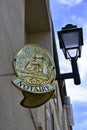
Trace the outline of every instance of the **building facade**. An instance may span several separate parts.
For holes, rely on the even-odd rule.
[[[50,1],[48,0],[14,0],[1,0],[0,3],[0,114],[0,130],[53,130],[72,130],[73,123],[72,106],[70,102],[70,98],[67,96],[65,82],[63,81],[55,81],[54,88],[55,86],[55,93],[51,99],[48,102],[41,106],[36,108],[31,109],[29,108],[25,108],[20,105],[20,102],[23,97],[22,93],[12,85],[11,81],[14,77],[14,74],[12,66],[12,61],[15,54],[19,49],[23,47],[24,44],[29,44],[31,43],[40,45],[47,49],[54,59],[55,64],[57,73],[59,73],[59,69],[57,53],[55,40],[54,35],[51,15],[50,10]]]

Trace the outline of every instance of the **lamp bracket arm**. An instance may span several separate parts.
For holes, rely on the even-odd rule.
[[[60,80],[73,78],[73,76],[74,78],[73,73],[65,73],[63,74],[57,74],[56,76],[56,80]]]

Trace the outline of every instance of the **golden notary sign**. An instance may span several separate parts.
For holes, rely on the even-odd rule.
[[[55,80],[56,73],[55,70],[55,66],[53,60],[51,56],[47,51],[46,49],[36,44],[29,44],[27,45],[26,45],[20,50],[18,52],[15,56],[13,62],[13,66],[16,76],[16,78],[12,80],[12,82],[17,88],[21,90],[24,96],[24,98],[21,102],[21,105],[25,107],[34,108],[32,107],[37,107],[43,104],[50,99],[50,98],[54,93],[55,89],[53,85],[53,84]]]

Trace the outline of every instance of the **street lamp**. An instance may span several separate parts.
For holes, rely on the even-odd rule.
[[[58,34],[60,47],[63,51],[65,58],[70,60],[71,62],[72,69],[72,73],[61,74],[57,75],[57,77],[55,78],[59,79],[63,79],[74,78],[74,82],[77,86],[78,85],[81,83],[78,69],[77,62],[78,57],[81,57],[81,48],[83,44],[83,41],[82,28],[77,28],[77,27],[76,25],[68,24],[64,27],[63,27],[61,31],[58,31]]]

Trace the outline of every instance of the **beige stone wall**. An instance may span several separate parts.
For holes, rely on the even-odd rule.
[[[41,32],[39,33],[31,33],[26,35],[26,44],[33,44],[31,43],[36,44],[43,46],[46,50],[47,49],[48,52],[52,55],[53,50],[52,49],[52,45],[51,32]]]
[[[34,121],[33,123],[32,115],[29,109],[24,108],[20,106],[20,101],[21,101],[23,97],[20,91],[14,87],[11,83],[11,80],[15,77],[10,75],[11,74],[13,73],[12,64],[12,60],[14,55],[18,50],[19,48],[23,46],[24,42],[24,0],[0,0],[0,130],[35,130]],[[9,76],[5,76],[8,74]]]

